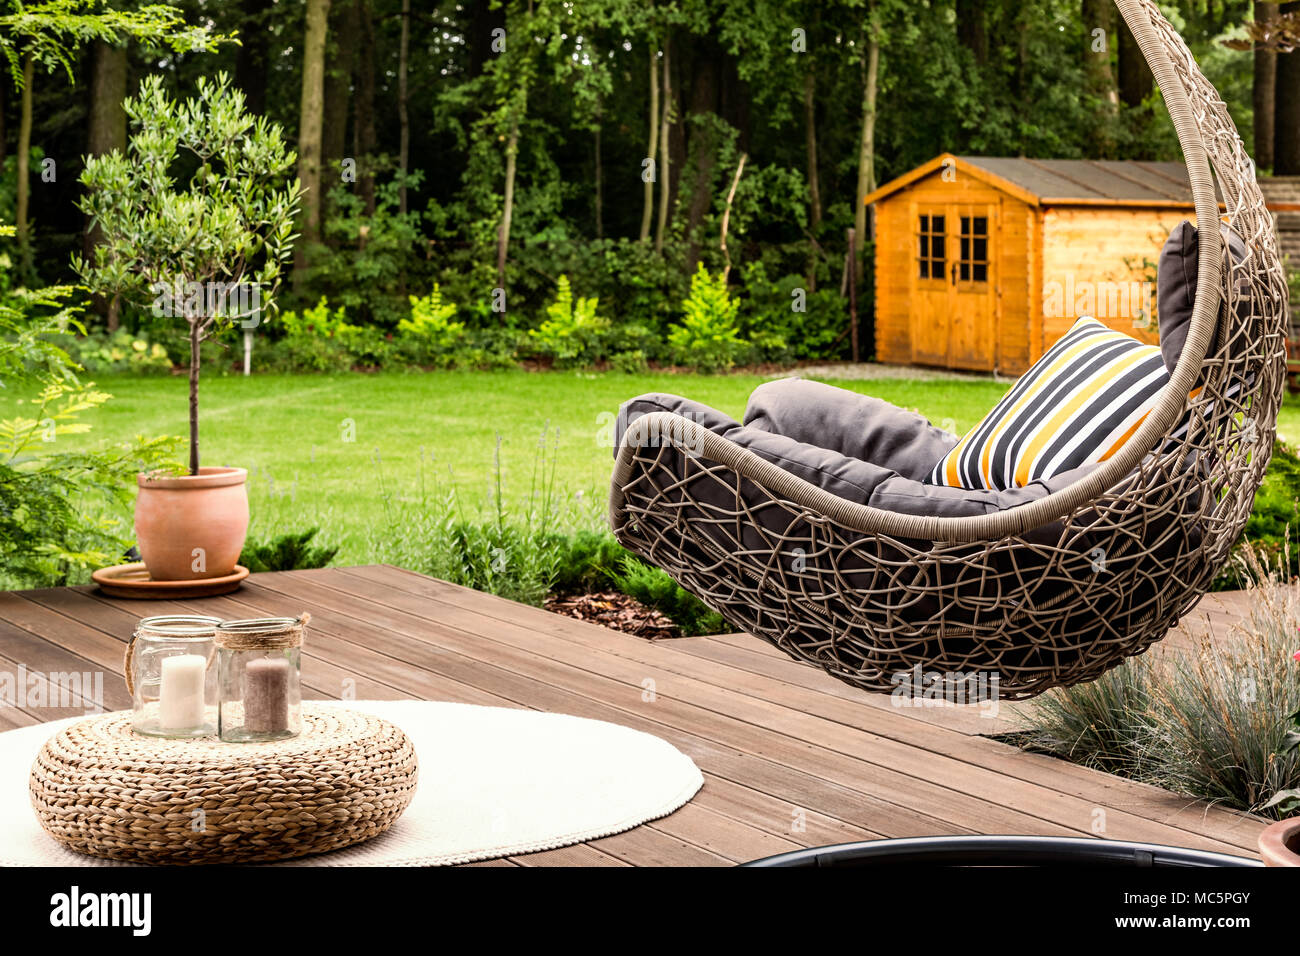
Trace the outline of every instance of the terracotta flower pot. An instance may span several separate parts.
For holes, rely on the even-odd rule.
[[[218,577],[232,573],[244,545],[249,518],[245,468],[201,467],[198,475],[139,474],[135,519],[138,548],[152,578],[156,580],[188,580]]]
[[[1259,836],[1258,843],[1261,857],[1266,866],[1275,867],[1300,867],[1300,817],[1293,817],[1270,824]]]

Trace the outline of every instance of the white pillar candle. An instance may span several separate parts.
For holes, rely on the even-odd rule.
[[[207,662],[205,656],[193,654],[167,656],[161,661],[160,726],[163,731],[194,729],[203,726],[205,719],[205,679]]]

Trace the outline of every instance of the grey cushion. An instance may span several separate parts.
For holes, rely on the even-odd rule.
[[[664,411],[681,415],[740,445],[789,472],[841,498],[898,513],[922,516],[953,517],[985,515],[1034,500],[1069,484],[1096,466],[1079,468],[1024,487],[1004,491],[974,490],[927,485],[885,466],[842,454],[834,449],[811,444],[749,424],[742,425],[706,405],[667,393],[651,393],[630,400],[621,407],[616,428],[616,444],[620,442],[628,424],[646,413]],[[920,418],[875,399],[871,405],[890,419],[894,413],[910,418]],[[868,430],[866,421],[839,421],[839,429],[846,433],[850,427]],[[872,448],[892,447],[883,434],[867,441]],[[829,417],[816,425],[834,441]],[[802,390],[785,391],[787,397]],[[775,392],[768,392],[767,399],[775,398]],[[851,403],[837,406],[843,411]]]
[[[1171,233],[1160,254],[1157,277],[1157,300],[1160,347],[1166,367],[1172,372],[1183,350],[1189,330],[1197,288],[1199,250],[1197,229],[1190,221],[1184,220]],[[1246,257],[1247,251],[1243,240],[1225,225],[1221,225],[1221,233],[1234,263],[1241,263]],[[1250,308],[1248,300],[1243,299],[1238,306],[1239,313]],[[1215,352],[1217,343],[1213,343],[1209,355]]]
[[[957,444],[958,437],[937,427],[922,416],[873,397],[818,382],[791,378],[765,383],[752,392],[743,418],[746,425],[888,468],[907,478],[921,479]]]

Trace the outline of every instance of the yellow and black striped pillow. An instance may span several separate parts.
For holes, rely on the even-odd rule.
[[[929,483],[972,489],[1008,490],[1113,456],[1134,433],[1155,404],[1169,376],[1160,349],[1110,329],[1092,317],[1083,317],[1024,374],[998,405],[937,464],[928,478]]]

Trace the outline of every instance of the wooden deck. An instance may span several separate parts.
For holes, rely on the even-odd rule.
[[[496,865],[727,865],[806,846],[884,837],[967,833],[1097,835],[1253,856],[1262,821],[1040,755],[1027,754],[981,735],[1016,718],[1012,707],[992,722],[964,709],[899,709],[883,698],[863,694],[743,634],[651,643],[392,567],[371,566],[256,575],[231,596],[179,602],[120,601],[86,587],[0,593],[0,671],[40,673],[103,671],[106,708],[130,707],[121,674],[124,644],[139,616],[195,611],[229,617],[312,613],[303,667],[304,695],[317,698],[432,699],[546,710],[605,720],[657,734],[690,755],[705,773],[705,788],[679,812],[627,833],[559,850],[496,861]],[[80,711],[0,706],[0,730]],[[1211,597],[1209,610],[1229,620],[1240,604]]]

